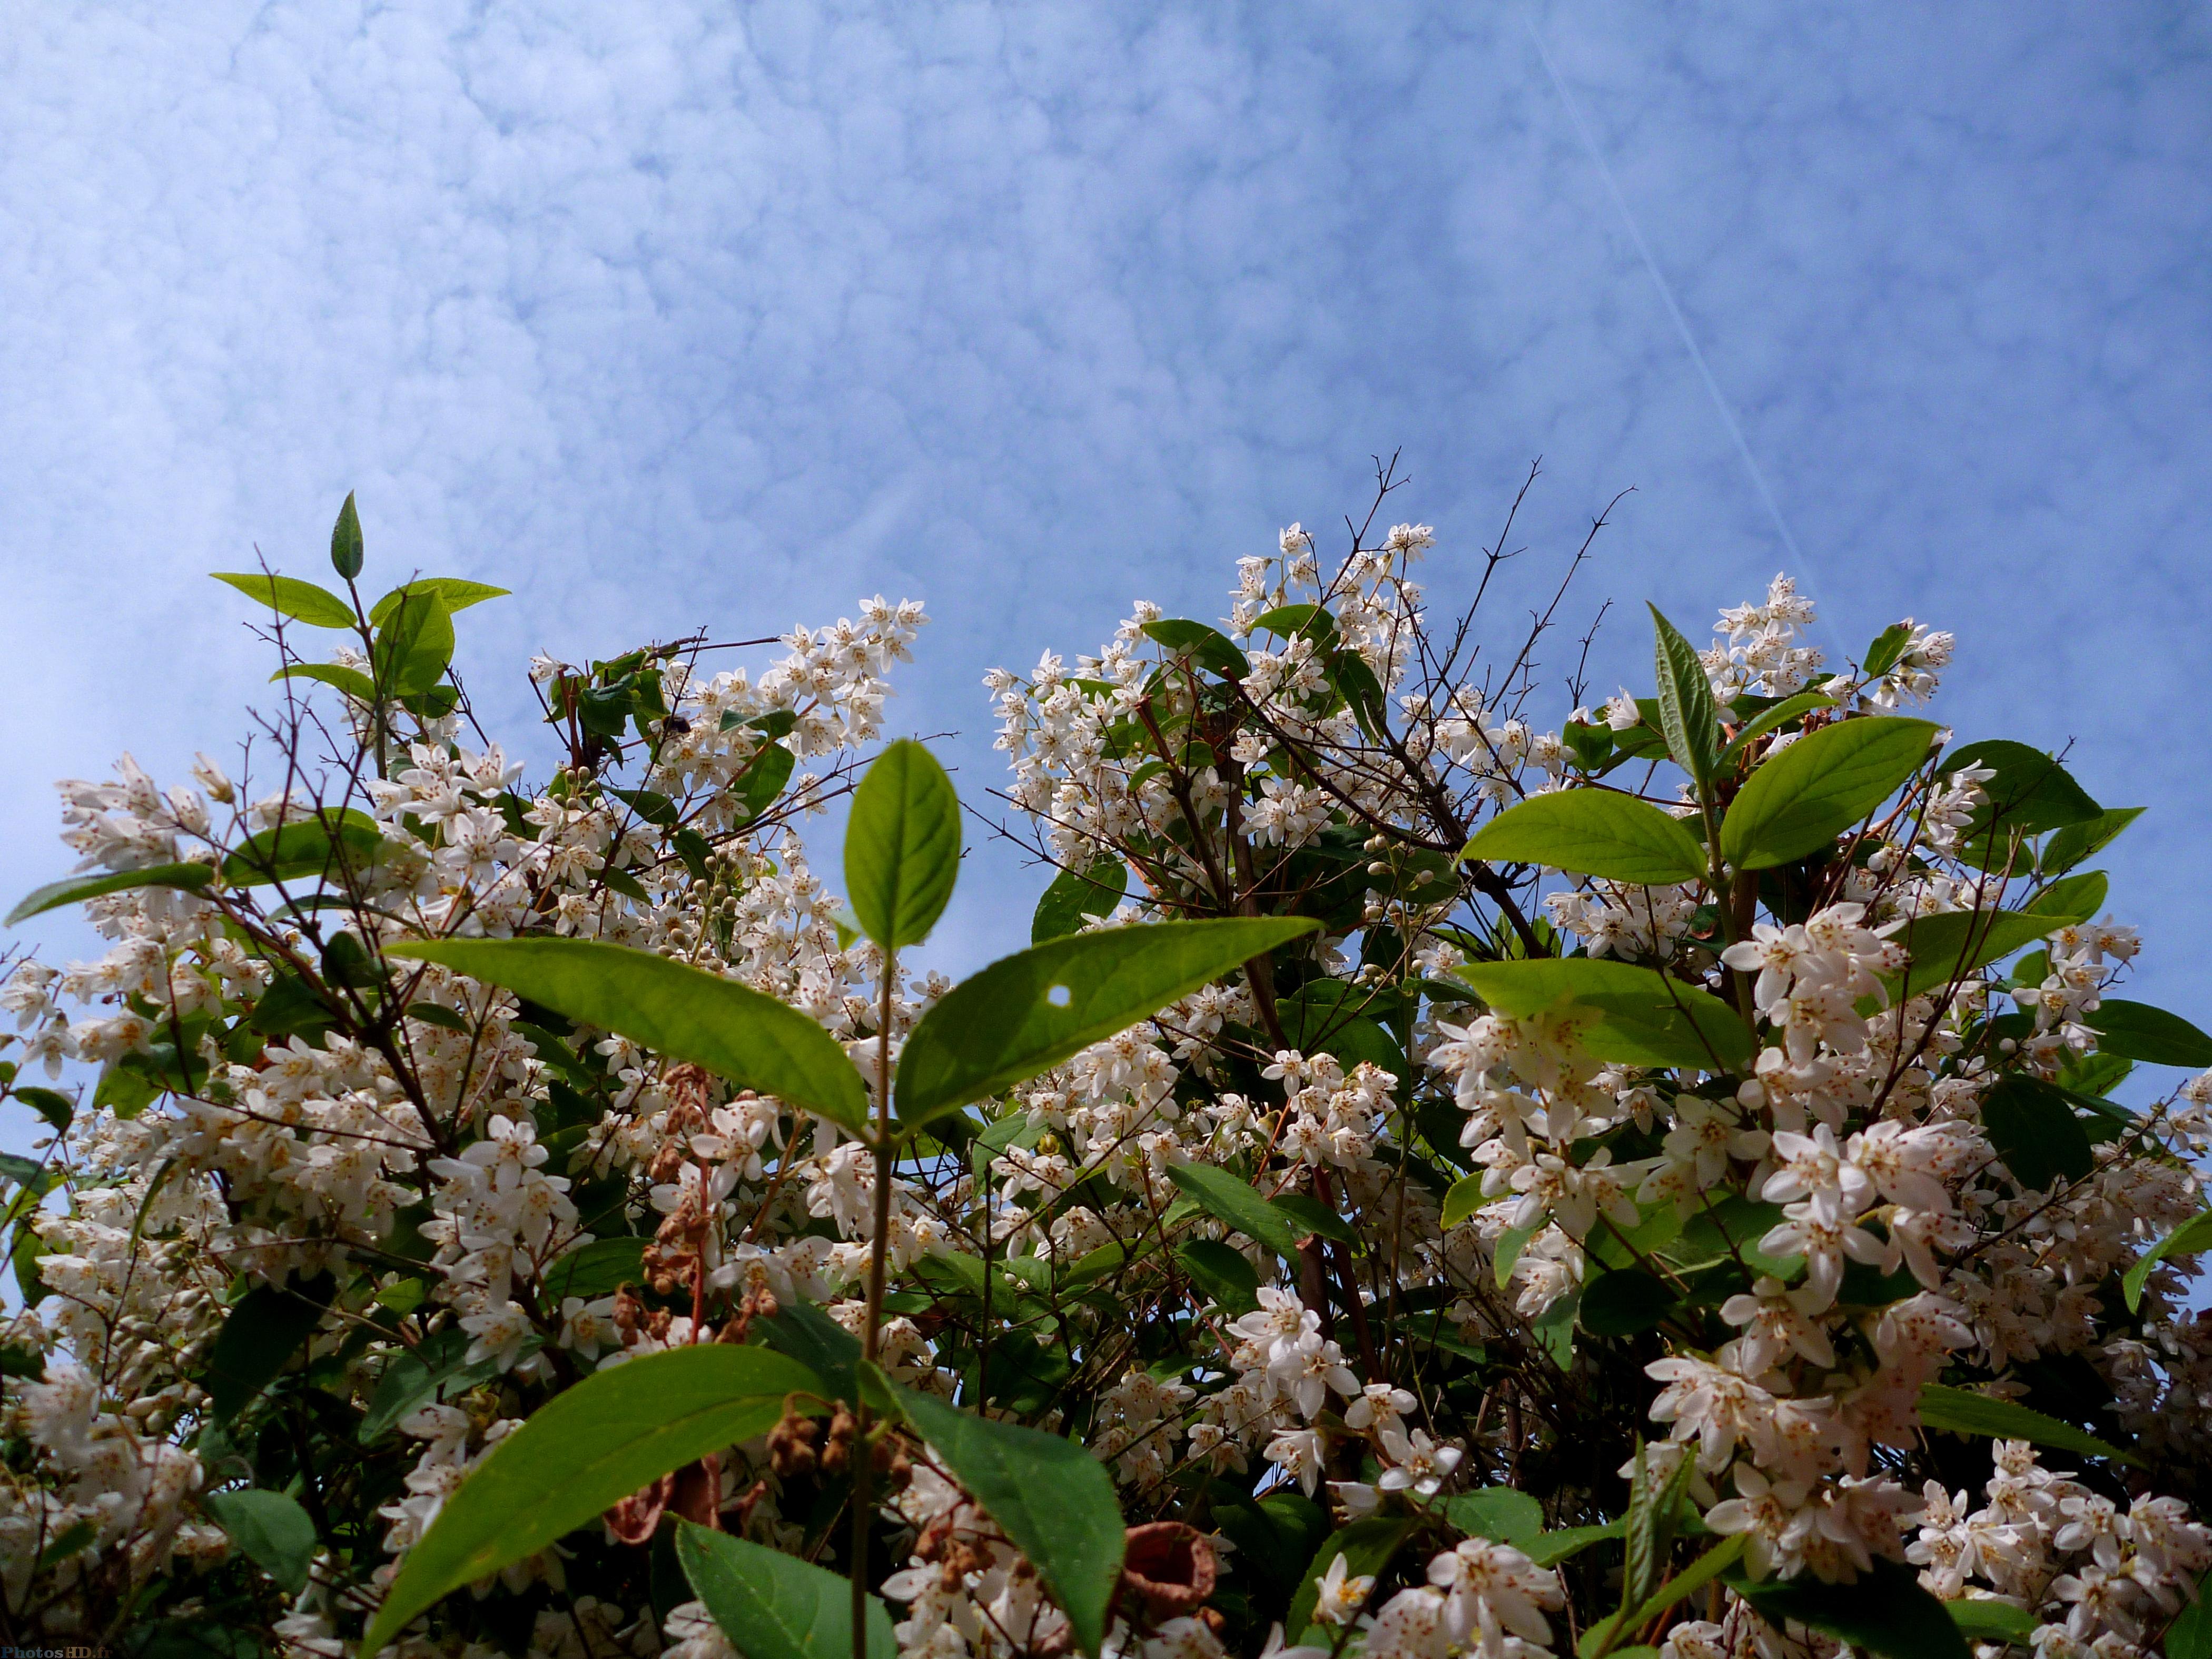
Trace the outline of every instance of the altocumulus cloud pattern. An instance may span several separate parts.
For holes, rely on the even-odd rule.
[[[1135,595],[1214,616],[1232,558],[1357,504],[1371,452],[1404,448],[1407,513],[1439,526],[1433,589],[1448,602],[1531,456],[1547,458],[1525,539],[1559,549],[1631,483],[1589,588],[1696,621],[1717,595],[1753,596],[1785,559],[1770,518],[1533,43],[1540,30],[1804,554],[1799,574],[1846,645],[1907,611],[1962,636],[1946,708],[1968,734],[2085,740],[2084,780],[2107,801],[2154,805],[2114,872],[2153,930],[2152,988],[2202,1006],[2212,974],[2189,963],[2209,902],[2145,886],[2160,855],[2204,846],[2212,742],[2200,717],[2212,328],[2202,251],[2212,226],[2212,61],[2203,12],[2180,5],[1314,7],[245,4],[20,7],[0,29],[0,549],[8,579],[0,721],[11,779],[94,773],[126,744],[162,774],[232,737],[267,667],[208,568],[317,565],[337,500],[358,489],[374,560],[495,580],[521,597],[471,614],[480,699],[516,727],[529,649],[581,656],[699,624],[748,635],[834,616],[863,592],[923,595],[936,617],[895,714],[900,730],[947,732],[971,800],[996,778],[979,674],[994,661],[1094,647]],[[957,966],[1019,941],[1038,877],[986,847],[947,946]],[[0,803],[0,856],[17,888],[58,870],[52,797],[30,787]],[[1644,672],[1645,634],[1625,619],[1600,641],[1600,689]]]

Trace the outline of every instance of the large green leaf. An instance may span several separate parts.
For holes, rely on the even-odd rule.
[[[375,820],[355,808],[333,811],[324,809],[256,833],[229,853],[222,861],[222,874],[225,882],[240,886],[325,878],[366,869],[374,863],[383,838]]]
[[[2044,848],[2039,866],[2045,875],[2058,874],[2075,866],[2111,842],[2146,810],[2139,806],[2103,810],[2095,819],[2064,825],[2051,837]]]
[[[283,1287],[264,1284],[250,1291],[232,1307],[208,1354],[203,1382],[218,1419],[234,1416],[277,1376],[319,1326],[334,1292],[335,1282],[327,1272],[305,1282],[289,1278]]]
[[[2141,1257],[2130,1268],[2123,1278],[2124,1296],[2130,1313],[2138,1310],[2148,1277],[2160,1262],[2172,1255],[2197,1254],[2212,1249],[2212,1211],[2203,1212],[2185,1221]]]
[[[1477,832],[1463,849],[1462,858],[1539,865],[1615,881],[1649,885],[1697,881],[1705,870],[1703,848],[1681,821],[1635,797],[1601,788],[1579,788],[1540,794],[1510,808]]]
[[[1240,1315],[1257,1308],[1258,1273],[1242,1253],[1219,1241],[1196,1239],[1183,1243],[1175,1253],[1176,1262],[1193,1283],[1231,1314]]]
[[[1720,721],[1705,669],[1696,650],[1655,605],[1649,605],[1655,626],[1655,663],[1660,726],[1673,759],[1702,789],[1716,773],[1723,744]]]
[[[1906,949],[1911,959],[1909,969],[1900,977],[1892,976],[1893,1000],[1901,1000],[1936,989],[2083,918],[2077,915],[2006,911],[1963,910],[1914,917],[1890,936]]]
[[[1968,766],[1990,769],[1995,774],[1980,786],[1987,799],[1967,831],[1970,836],[1993,830],[2001,839],[2013,831],[2033,833],[2099,822],[2104,811],[2052,756],[2016,741],[1996,739],[1972,743],[1945,753],[1941,769],[1948,775]]]
[[[819,1382],[803,1365],[766,1348],[710,1343],[664,1351],[602,1370],[547,1402],[493,1449],[448,1498],[428,1531],[409,1553],[362,1642],[363,1651],[375,1652],[438,1599],[547,1547],[659,1477],[712,1452],[763,1433],[781,1417],[786,1394],[820,1394]]]
[[[2107,875],[2100,870],[2059,878],[2043,889],[2023,908],[2027,913],[2047,913],[2086,917],[2093,915],[2103,906],[2110,887]]]
[[[1754,741],[1816,709],[1833,707],[1833,700],[1819,692],[1799,693],[1761,711],[1746,721],[1722,750],[1719,760],[1724,769]]]
[[[1945,1601],[1945,1607],[1963,1636],[1972,1642],[1995,1642],[2027,1648],[2032,1645],[2028,1639],[2041,1621],[2034,1612],[1991,1597],[1974,1596]],[[2169,1645],[2169,1659],[2173,1659]]]
[[[111,893],[148,886],[162,886],[194,891],[204,888],[216,873],[210,866],[196,863],[171,863],[131,871],[93,873],[66,878],[41,886],[29,893],[9,913],[5,924],[11,927],[44,912]]]
[[[1231,641],[1211,626],[1190,619],[1164,618],[1145,624],[1142,632],[1172,653],[1192,661],[1225,679],[1242,680],[1249,671],[1248,659]]]
[[[374,635],[372,659],[376,684],[390,697],[415,696],[429,690],[443,678],[455,647],[455,636],[449,612],[441,596],[427,583],[412,585],[398,592],[395,603]]]
[[[1093,1656],[1101,1653],[1108,1607],[1121,1577],[1126,1531],[1111,1479],[1103,1465],[1076,1441],[981,1417],[918,1391],[901,1395],[901,1404],[911,1422],[965,1488],[1035,1566],[1068,1616],[1079,1646]]]
[[[1771,756],[1753,770],[1730,805],[1721,826],[1722,855],[1740,870],[1764,868],[1802,858],[1833,841],[1877,808],[1926,761],[1936,729],[1933,723],[1894,716],[1850,720],[1810,733]]]
[[[1127,886],[1127,870],[1117,858],[1101,858],[1082,871],[1072,867],[1061,870],[1041,896],[1032,919],[1032,944],[1039,944],[1079,931],[1085,919],[1109,915],[1119,903]]]
[[[822,1027],[793,1008],[732,981],[655,954],[623,946],[578,939],[398,941],[385,947],[387,957],[436,962],[476,979],[500,985],[566,1017],[617,1032],[665,1057],[697,1064],[729,1081],[823,1116],[857,1133],[866,1133],[868,1106],[865,1084],[845,1051]]]
[[[550,1309],[557,1310],[567,1297],[580,1297],[587,1300],[614,1294],[623,1283],[641,1281],[642,1255],[647,1240],[619,1235],[598,1239],[557,1259],[545,1271],[542,1283]]]
[[[1170,1178],[1209,1213],[1285,1258],[1295,1257],[1301,1240],[1316,1231],[1273,1204],[1233,1172],[1207,1164],[1170,1164],[1166,1171]]]
[[[920,743],[906,738],[891,744],[871,764],[855,792],[845,842],[844,858],[848,900],[869,938],[889,951],[926,940],[953,892],[961,855],[960,806],[953,787],[943,768]]]
[[[2212,1036],[2181,1017],[2154,1006],[2121,999],[2104,999],[2098,1008],[2086,1016],[2084,1023],[2099,1033],[2099,1052],[2138,1061],[2203,1069],[2212,1066]]]
[[[200,1499],[203,1506],[247,1557],[264,1570],[288,1595],[297,1596],[306,1587],[318,1541],[313,1521],[295,1500],[278,1492],[258,1489],[210,1492]]]
[[[2166,1659],[2212,1659],[2212,1571],[2208,1571],[2198,1583],[2196,1595],[2167,1630],[2163,1644]]]
[[[434,595],[449,615],[488,599],[508,595],[510,590],[458,578],[419,578],[385,594],[371,609],[368,617],[373,625],[381,625],[409,593]]]
[[[1445,1512],[1451,1525],[1464,1533],[1523,1548],[1541,1534],[1545,1524],[1541,1504],[1533,1496],[1508,1486],[1492,1486],[1455,1495],[1446,1499]]]
[[[845,1577],[799,1559],[686,1522],[678,1522],[675,1553],[690,1587],[726,1636],[746,1659],[852,1659],[851,1583]],[[896,1659],[897,1650],[890,1618],[879,1597],[867,1595],[866,1653],[869,1659]]]
[[[1922,1420],[1926,1427],[1967,1435],[2022,1440],[2052,1448],[2141,1466],[2141,1459],[2072,1425],[2014,1402],[1941,1384],[1923,1385],[1917,1402]]]
[[[1056,1065],[1090,1043],[1110,1036],[1256,957],[1314,930],[1319,924],[1305,918],[1264,918],[1170,922],[1113,929],[1057,939],[1000,960],[961,982],[931,1008],[911,1032],[899,1058],[895,1098],[902,1123],[915,1127]]]
[[[253,573],[211,573],[213,576],[288,617],[317,627],[337,629],[353,629],[356,620],[352,610],[343,600],[319,586],[298,579],[258,572]]]
[[[1594,1336],[1622,1337],[1656,1327],[1675,1310],[1678,1298],[1661,1279],[1639,1268],[1627,1267],[1600,1273],[1585,1287],[1579,1310],[1579,1319],[1583,1329]]]
[[[1913,1567],[1877,1558],[1873,1571],[1848,1583],[1825,1584],[1808,1572],[1788,1581],[1733,1579],[1730,1585],[1772,1624],[1792,1620],[1836,1637],[1881,1659],[1970,1659],[1966,1642],[1943,1603],[1920,1585]]]
[[[356,670],[337,665],[295,663],[283,665],[270,676],[271,682],[284,679],[304,679],[328,684],[365,705],[377,702],[374,684],[368,676]]]
[[[1314,1613],[1319,1601],[1319,1585],[1340,1553],[1346,1559],[1346,1577],[1380,1577],[1412,1531],[1415,1522],[1408,1519],[1375,1516],[1352,1521],[1328,1537],[1316,1549],[1290,1607],[1285,1630],[1304,1632],[1315,1628]],[[1321,1626],[1324,1646],[1332,1626]]]
[[[1983,1125],[1990,1143],[2017,1181],[2027,1188],[2047,1189],[2062,1178],[2073,1182],[2084,1179],[2094,1170],[2094,1155],[2087,1133],[2063,1091],[2031,1077],[2013,1073],[1999,1079],[1982,1102]]]
[[[349,490],[335,522],[331,544],[331,559],[334,570],[349,582],[360,574],[364,560],[364,543],[354,494]]]
[[[1708,992],[1647,969],[1606,959],[1584,957],[1467,963],[1456,970],[1492,1008],[1517,1018],[1529,1018],[1570,1000],[1589,1020],[1579,1039],[1585,1052],[1600,1060],[1647,1066],[1688,1066],[1724,1072],[1747,1065],[1755,1052],[1754,1041],[1738,1014]]]

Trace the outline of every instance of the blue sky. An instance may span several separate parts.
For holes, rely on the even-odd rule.
[[[1960,635],[1944,711],[1962,734],[2079,744],[2077,773],[2102,799],[2154,809],[2114,850],[2117,912],[2147,928],[2146,987],[2203,1020],[2212,1012],[2206,883],[2154,872],[2204,867],[2212,749],[2200,688],[2209,586],[2203,498],[2212,471],[2212,29],[2202,8],[2128,4],[1208,7],[222,3],[19,7],[0,32],[0,748],[18,785],[0,799],[0,859],[20,890],[65,868],[46,778],[95,774],[126,746],[166,778],[234,742],[268,665],[208,570],[271,563],[316,574],[337,501],[358,489],[374,574],[464,574],[519,592],[467,616],[462,665],[511,734],[528,731],[520,666],[536,647],[576,658],[706,625],[726,637],[831,618],[868,592],[924,597],[934,618],[893,713],[901,730],[945,732],[970,799],[997,778],[981,672],[1097,645],[1134,597],[1215,617],[1236,557],[1360,506],[1372,453],[1401,450],[1413,480],[1397,513],[1437,526],[1433,592],[1449,603],[1532,456],[1547,466],[1522,529],[1534,560],[1564,554],[1604,501],[1632,484],[1583,592],[1620,602],[1600,650],[1601,687],[1649,676],[1643,599],[1698,628],[1790,564],[1851,647],[1905,613]],[[939,951],[959,967],[1022,943],[1040,876],[981,846]],[[1801,550],[1793,562],[1533,43],[1540,30]],[[86,945],[61,919],[39,936],[64,956]]]

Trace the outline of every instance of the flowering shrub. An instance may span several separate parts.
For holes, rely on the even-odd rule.
[[[703,639],[531,672],[564,762],[527,787],[451,675],[454,615],[497,590],[420,579],[368,605],[350,497],[331,545],[344,592],[263,572],[222,578],[266,607],[285,698],[231,766],[165,792],[125,757],[112,782],[64,784],[65,838],[82,863],[15,914],[79,902],[113,948],[96,963],[14,966],[6,1095],[51,1126],[36,1157],[0,1159],[19,1307],[4,1325],[0,1639],[120,1640],[131,1653],[1041,1657],[1724,1656],[2206,1653],[2212,1340],[2184,1276],[2212,1236],[2197,1174],[2212,1083],[2197,1077],[2140,1111],[2110,1098],[2135,1066],[2212,1068],[2212,1037],[2114,991],[2138,949],[2087,863],[2136,814],[2103,808],[2051,756],[2002,738],[1959,744],[1925,719],[1952,638],[1902,622],[1840,668],[1804,642],[1812,605],[1784,578],[1697,647],[1655,611],[1653,683],[1541,729],[1537,657],[1567,585],[1502,649],[1468,617],[1432,628],[1411,574],[1432,534],[1403,523],[1327,566],[1297,526],[1240,573],[1220,628],[1140,607],[1097,654],[992,676],[1016,833],[1058,868],[1024,951],[956,985],[906,966],[953,890],[963,809],[926,750],[878,740],[890,676],[925,619],[910,602],[790,635],[766,672],[714,672]],[[811,872],[793,826],[850,791],[842,902]]]

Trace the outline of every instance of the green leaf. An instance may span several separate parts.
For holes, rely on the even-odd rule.
[[[918,743],[903,738],[889,745],[871,764],[855,792],[845,842],[844,858],[848,900],[869,938],[888,951],[925,941],[945,909],[955,886],[961,855],[960,805],[944,768]]]
[[[2208,1571],[2198,1585],[2196,1595],[2167,1630],[2163,1644],[2166,1659],[2212,1659],[2212,1571]]]
[[[900,1397],[908,1418],[959,1481],[1034,1565],[1067,1615],[1079,1648],[1097,1656],[1104,1641],[1107,1610],[1121,1577],[1126,1532],[1110,1475],[1086,1449],[1073,1440],[973,1415],[926,1394],[909,1391]]]
[[[1290,1607],[1285,1630],[1303,1632],[1314,1628],[1320,1583],[1340,1553],[1346,1559],[1346,1577],[1380,1577],[1414,1527],[1411,1519],[1370,1516],[1352,1522],[1331,1534],[1316,1549]]]
[[[2025,1074],[2013,1073],[2002,1077],[1984,1099],[1981,1115],[1988,1139],[2015,1179],[2025,1188],[2045,1190],[2059,1180],[2080,1181],[2094,1171],[2094,1157],[2087,1134],[2063,1091]]]
[[[850,1583],[846,1577],[803,1560],[685,1521],[678,1522],[675,1550],[687,1581],[718,1626],[745,1659],[850,1659],[853,1650]],[[888,1613],[878,1596],[866,1596],[866,1653],[870,1659],[896,1659],[897,1650]]]
[[[2138,1310],[2148,1277],[2160,1262],[2170,1256],[2200,1253],[2212,1248],[2212,1211],[2206,1211],[2185,1220],[2142,1256],[2128,1269],[2122,1281],[2126,1306],[2131,1313]]]
[[[2023,908],[2026,913],[2061,915],[2084,917],[2094,916],[2104,905],[2110,884],[2105,872],[2099,871],[2066,877],[2049,884]]]
[[[1199,1239],[1187,1242],[1175,1251],[1176,1261],[1188,1277],[1225,1310],[1239,1315],[1257,1308],[1257,1272],[1242,1253],[1218,1241]]]
[[[1315,929],[1318,924],[1303,917],[1174,921],[1120,928],[1054,940],[1005,958],[963,981],[931,1007],[910,1033],[899,1060],[895,1097],[902,1123],[915,1127],[1058,1064],[1090,1043],[1115,1034],[1207,982]]]
[[[296,1501],[283,1493],[260,1489],[210,1492],[201,1498],[202,1504],[246,1556],[264,1569],[288,1595],[297,1596],[307,1586],[318,1540],[313,1520]]]
[[[355,808],[317,809],[314,815],[292,818],[276,827],[257,832],[224,857],[221,871],[225,882],[238,886],[326,878],[365,871],[374,863],[383,840],[374,819]]]
[[[334,525],[331,546],[331,560],[334,569],[343,579],[350,581],[361,573],[364,560],[364,543],[353,492],[349,491]]]
[[[75,1104],[69,1097],[54,1090],[41,1086],[21,1086],[12,1091],[15,1099],[34,1110],[58,1132],[66,1130],[73,1118]]]
[[[1120,860],[1111,857],[1097,860],[1085,872],[1070,868],[1060,871],[1040,898],[1032,920],[1032,945],[1079,932],[1085,920],[1109,915],[1119,903],[1126,889],[1127,872]]]
[[[771,1096],[861,1133],[868,1128],[866,1087],[846,1053],[822,1027],[793,1008],[732,981],[647,951],[591,940],[535,939],[396,942],[385,947],[388,957],[434,961],[480,981],[500,985],[566,1017],[619,1033],[667,1058],[696,1063],[737,1085]]]
[[[1568,1000],[1588,1023],[1577,1036],[1582,1048],[1595,1059],[1636,1065],[1694,1066],[1718,1071],[1741,1069],[1753,1059],[1756,1044],[1737,1013],[1708,992],[1650,969],[1607,959],[1583,957],[1465,963],[1456,970],[1493,1009],[1517,1018],[1532,1018]]]
[[[1624,1268],[1601,1273],[1586,1286],[1582,1297],[1579,1317],[1583,1328],[1594,1336],[1624,1337],[1656,1326],[1674,1310],[1677,1298],[1662,1280],[1639,1268]]]
[[[442,1399],[451,1400],[501,1373],[497,1360],[490,1357],[471,1363],[465,1358],[472,1340],[459,1325],[448,1325],[426,1338],[413,1350],[402,1349],[388,1361],[356,1433],[360,1444],[369,1445],[418,1407]],[[526,1346],[541,1342],[534,1336],[526,1339]]]
[[[1510,1228],[1499,1234],[1493,1249],[1493,1273],[1496,1283],[1501,1290],[1506,1287],[1522,1255],[1539,1229],[1534,1224],[1525,1227]]]
[[[1445,1510],[1450,1524],[1463,1533],[1524,1548],[1543,1532],[1544,1518],[1541,1504],[1530,1495],[1507,1486],[1494,1486],[1455,1495],[1446,1499]]]
[[[1332,1209],[1310,1196],[1292,1192],[1284,1194],[1268,1200],[1272,1206],[1288,1218],[1302,1236],[1319,1236],[1356,1247],[1362,1242],[1350,1224]]]
[[[1705,1587],[1732,1567],[1743,1553],[1748,1540],[1741,1534],[1724,1540],[1705,1552],[1688,1567],[1659,1586],[1642,1604],[1625,1617],[1617,1614],[1597,1627],[1613,1632],[1633,1631],[1649,1624],[1662,1613]],[[1613,1659],[1625,1659],[1638,1649],[1613,1649]],[[1578,1643],[1578,1659],[1583,1650]],[[1678,1466],[1678,1480],[1683,1472]],[[1583,1643],[1590,1642],[1587,1633]],[[1647,1648],[1645,1654],[1656,1651]]]
[[[542,1281],[549,1311],[557,1311],[565,1297],[578,1297],[589,1300],[613,1294],[623,1282],[640,1282],[642,1255],[647,1241],[641,1238],[617,1236],[598,1239],[556,1260],[546,1270]]]
[[[1722,750],[1719,760],[1724,770],[1740,753],[1759,738],[1814,710],[1835,707],[1832,699],[1819,692],[1802,692],[1782,701],[1751,717]]]
[[[780,744],[772,744],[757,751],[732,787],[745,811],[739,825],[757,820],[781,796],[796,767],[793,751]]]
[[[1336,635],[1335,618],[1322,606],[1310,603],[1297,603],[1273,608],[1253,620],[1251,630],[1265,630],[1286,640],[1304,635],[1323,640]]]
[[[1918,1402],[1921,1420],[1928,1428],[1996,1438],[2024,1440],[2059,1449],[2141,1466],[2141,1459],[2072,1425],[2014,1402],[1932,1382],[1923,1386]]]
[[[1603,1524],[1557,1529],[1540,1534],[1528,1544],[1520,1547],[1540,1566],[1553,1566],[1596,1543],[1622,1538],[1625,1523],[1618,1519]]]
[[[1238,1231],[1287,1258],[1296,1257],[1300,1241],[1312,1231],[1263,1197],[1235,1173],[1214,1165],[1185,1163],[1167,1167],[1169,1178],[1207,1212]]]
[[[335,1291],[335,1281],[327,1272],[307,1281],[289,1279],[284,1288],[263,1284],[249,1291],[232,1307],[209,1352],[204,1382],[217,1419],[230,1419],[274,1379],[320,1324]]]
[[[2025,1647],[2042,1620],[2027,1609],[1990,1597],[1976,1596],[1956,1599],[1944,1603],[1954,1624],[1967,1640],[1995,1642]]]
[[[1459,1225],[1491,1201],[1482,1192],[1483,1176],[1479,1173],[1456,1180],[1447,1193],[1441,1207],[1440,1225],[1446,1230]]]
[[[1988,801],[1976,814],[1968,836],[1993,830],[2000,838],[2016,831],[2031,834],[2100,821],[2104,811],[2052,757],[2021,742],[1998,739],[1974,743],[1945,753],[1940,769],[1947,775],[1969,765],[1991,769],[1996,775],[1980,784]]]
[[[2085,1016],[2084,1023],[2099,1033],[2099,1051],[2132,1060],[2199,1069],[2212,1067],[2212,1037],[2185,1018],[2154,1006],[2121,999],[2103,999],[2099,1008]]]
[[[508,596],[510,590],[458,578],[418,578],[385,594],[371,609],[368,618],[373,625],[380,626],[409,593],[434,595],[449,615],[492,598]]]
[[[373,705],[377,700],[374,684],[368,676],[356,670],[332,664],[287,664],[270,677],[271,683],[283,679],[300,678],[331,685],[361,703]]]
[[[709,1343],[664,1351],[604,1369],[551,1399],[496,1446],[449,1497],[428,1531],[409,1553],[363,1639],[364,1651],[375,1652],[441,1596],[544,1548],[651,1481],[706,1455],[765,1432],[781,1418],[787,1394],[820,1394],[820,1383],[804,1366],[766,1348]]]
[[[1925,763],[1937,728],[1930,722],[1893,716],[1849,720],[1802,737],[1755,768],[1730,805],[1721,826],[1722,856],[1735,868],[1763,869],[1802,858],[1833,842],[1877,809]]]
[[[1826,1584],[1808,1572],[1793,1580],[1759,1583],[1736,1577],[1731,1585],[1771,1624],[1792,1620],[1838,1638],[1881,1659],[1971,1659],[1966,1642],[1944,1604],[1918,1583],[1916,1568],[1877,1557],[1872,1571],[1849,1583]]]
[[[2058,874],[2075,866],[2107,845],[2146,811],[2142,806],[2104,810],[2096,818],[2063,826],[2045,846],[2039,866],[2045,874]]]
[[[1702,790],[1717,771],[1722,743],[1718,713],[1711,694],[1710,679],[1698,653],[1655,605],[1648,605],[1654,621],[1656,687],[1661,729],[1673,759]]]
[[[1860,665],[1863,673],[1868,680],[1878,678],[1893,667],[1911,635],[1911,625],[1905,623],[1897,623],[1887,627],[1869,644]]]
[[[20,901],[6,917],[6,925],[14,927],[38,914],[107,894],[147,886],[161,886],[196,891],[204,888],[213,878],[216,872],[208,865],[185,862],[167,864],[125,872],[100,872],[70,877],[39,887]]]
[[[1176,655],[1190,660],[1225,679],[1242,680],[1249,671],[1249,660],[1232,641],[1212,627],[1189,619],[1165,618],[1144,624],[1143,633]]]
[[[1479,830],[1462,850],[1462,858],[1540,865],[1571,872],[1638,884],[1657,885],[1699,880],[1706,866],[1702,847],[1683,822],[1632,796],[1598,788],[1580,788],[1540,794],[1508,809]]]
[[[1891,937],[1905,948],[1912,961],[1901,980],[1892,975],[1893,1000],[1904,1000],[1950,983],[2062,928],[2084,920],[2078,915],[2006,911],[1961,910],[1915,917]]]
[[[447,605],[427,582],[398,590],[396,602],[374,637],[372,654],[374,683],[391,696],[408,696],[428,691],[443,678],[455,647],[455,635]]]
[[[286,617],[319,628],[339,629],[353,629],[356,618],[345,601],[319,586],[301,580],[264,573],[217,573],[210,574]]]
[[[860,1397],[854,1372],[864,1352],[859,1340],[818,1306],[794,1299],[784,1299],[774,1318],[757,1321],[755,1328],[769,1346],[804,1364],[822,1379],[825,1390],[835,1398],[850,1401]]]

